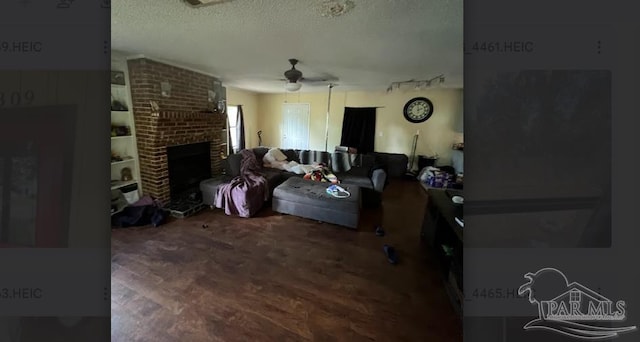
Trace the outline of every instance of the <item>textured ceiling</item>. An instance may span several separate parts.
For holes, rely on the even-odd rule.
[[[462,88],[463,50],[463,0],[353,0],[355,7],[344,15],[332,18],[321,16],[319,10],[323,0],[235,0],[194,9],[181,0],[112,0],[112,48],[133,55],[143,55],[207,72],[221,78],[225,85],[261,92],[283,92],[283,72],[289,68],[288,58],[297,58],[301,62],[296,66],[308,78],[332,75],[341,89],[385,89],[390,83],[412,79],[422,80],[445,74],[444,87]],[[313,85],[305,84],[301,91],[315,91],[326,88],[326,83]]]

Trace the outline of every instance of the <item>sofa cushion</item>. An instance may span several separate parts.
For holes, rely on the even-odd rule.
[[[355,185],[364,188],[373,189],[373,184],[370,178],[365,176],[353,175],[346,173],[342,173],[337,176],[341,183],[339,184],[346,184]]]
[[[290,201],[302,205],[308,205],[320,207],[328,207],[336,211],[343,210],[349,212],[359,210],[360,192],[358,186],[342,186],[351,193],[350,197],[338,199],[326,193],[326,189],[332,183],[317,182],[295,177],[291,177],[286,181],[275,189],[274,194],[274,198],[278,198],[282,200]]]
[[[239,176],[240,174],[241,163],[242,159],[242,155],[240,153],[236,153],[228,156],[226,160],[227,160],[229,172],[228,174],[233,177]]]
[[[325,151],[305,150],[301,150],[299,153],[300,164],[306,164],[323,163],[328,166],[330,166],[330,161],[331,157],[330,153]]]
[[[344,152],[337,151],[331,154],[331,168],[334,173],[346,172],[349,171],[354,164],[354,162],[356,159],[357,155]]]
[[[203,203],[207,205],[214,206],[218,188],[221,185],[229,182],[233,177],[226,175],[221,176],[215,177],[201,181],[199,187],[202,193],[202,197]]]
[[[257,147],[251,149],[254,153],[256,155],[256,159],[261,163],[265,154],[268,152],[269,148],[267,147]]]
[[[366,155],[360,154],[356,160],[354,164],[354,166],[372,169],[376,166],[376,158],[372,155]]]
[[[340,174],[347,175],[348,175],[356,177],[360,177],[369,178],[370,176],[370,171],[368,168],[360,167],[353,167],[347,172],[342,173]]]
[[[327,187],[331,185],[330,183],[317,182],[304,180],[294,177],[292,177],[279,186],[274,191],[272,209],[276,212],[307,218],[354,228],[358,227],[361,203],[361,188],[351,185],[344,185],[343,187],[352,194],[347,198],[334,198],[326,192]]]
[[[225,158],[221,160],[221,166],[223,174],[227,175],[231,175],[231,172],[229,163],[228,158]]]
[[[402,177],[406,174],[408,163],[408,158],[405,154],[393,153],[372,152],[368,154],[373,156],[377,165],[384,167],[387,173],[390,178],[397,178]]]
[[[278,185],[284,180],[283,173],[281,170],[270,168],[263,168],[262,173],[265,177],[267,180],[269,187],[273,189],[274,187]]]
[[[273,148],[269,150],[266,155],[268,155],[272,156],[275,161],[283,161],[287,160],[287,156],[278,148]]]
[[[299,163],[299,158],[298,153],[296,150],[292,149],[286,149],[280,151],[286,156],[286,160],[289,161],[293,161],[297,163]]]

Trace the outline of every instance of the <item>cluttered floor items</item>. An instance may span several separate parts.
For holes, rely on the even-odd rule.
[[[143,226],[150,225],[157,227],[165,223],[169,214],[169,212],[163,208],[162,204],[148,196],[145,196],[135,202],[124,206],[112,214],[111,219],[112,227],[119,228],[124,228],[136,226]],[[117,198],[113,198],[112,202],[120,200]],[[112,213],[114,209],[112,206]]]
[[[417,178],[420,181],[426,183],[429,187],[438,188],[445,188],[462,189],[463,185],[463,173],[456,174],[455,169],[449,166],[433,167],[435,166],[429,166],[422,169]]]

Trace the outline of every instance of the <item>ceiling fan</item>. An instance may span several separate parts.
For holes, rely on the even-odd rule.
[[[302,72],[295,67],[300,61],[294,58],[293,58],[288,60],[291,65],[291,69],[285,71],[284,73],[285,79],[280,79],[285,82],[286,80],[285,89],[289,91],[297,91],[302,87],[302,83],[321,83],[332,82],[337,81],[337,78],[326,74],[326,77],[308,78],[304,77]]]

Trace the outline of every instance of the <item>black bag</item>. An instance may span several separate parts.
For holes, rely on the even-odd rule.
[[[165,222],[166,218],[166,214],[164,210],[155,205],[148,205],[144,206],[129,206],[123,209],[123,211],[117,214],[112,217],[112,226],[123,228],[138,226],[152,225],[157,227]]]
[[[154,211],[151,217],[151,224],[155,227],[157,227],[163,224],[166,220],[167,216],[167,212],[159,207],[155,206]]]

